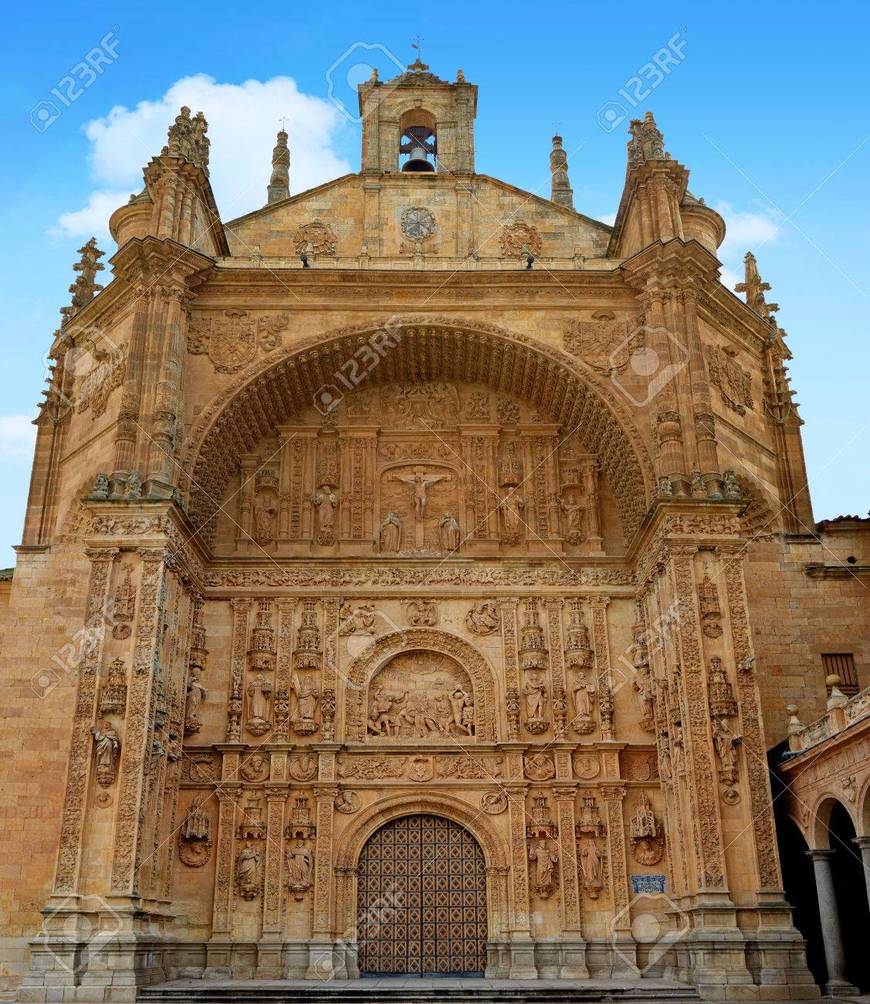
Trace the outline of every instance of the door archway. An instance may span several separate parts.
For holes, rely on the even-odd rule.
[[[369,837],[360,854],[358,869],[357,936],[360,974],[483,974],[486,963],[487,919],[486,872],[483,852],[473,835],[458,823],[439,815],[418,813],[398,817],[384,824]]]

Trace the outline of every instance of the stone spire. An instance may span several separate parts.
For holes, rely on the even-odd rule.
[[[570,183],[568,172],[568,159],[567,154],[563,148],[563,141],[561,135],[553,135],[550,157],[550,167],[552,183],[551,194],[551,201],[573,210],[573,193]]]
[[[735,292],[745,292],[747,305],[771,323],[775,323],[771,315],[779,309],[779,305],[774,303],[767,303],[764,294],[771,289],[770,283],[761,281],[756,260],[752,252],[747,252],[744,258],[745,268],[745,280],[735,285]]]
[[[631,137],[628,143],[628,159],[629,167],[635,167],[652,160],[666,160],[671,158],[665,153],[663,135],[657,127],[652,112],[646,111],[643,120],[637,119],[631,121],[629,129]]]
[[[68,287],[72,295],[71,305],[60,309],[64,322],[68,321],[90,302],[103,287],[95,281],[97,272],[102,271],[105,266],[98,260],[105,255],[96,245],[96,238],[92,237],[79,251],[81,259],[73,265],[74,271],[78,273],[73,284]]]
[[[289,175],[290,153],[288,147],[288,134],[282,128],[277,135],[277,141],[272,153],[272,171],[269,185],[267,187],[267,203],[271,204],[289,197]]]

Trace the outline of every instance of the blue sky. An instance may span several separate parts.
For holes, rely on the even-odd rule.
[[[4,20],[7,66],[1,100],[7,153],[0,161],[2,249],[4,390],[0,407],[0,457],[5,477],[0,502],[0,566],[14,562],[10,545],[19,541],[31,459],[30,425],[43,383],[43,359],[68,293],[76,251],[110,210],[141,185],[141,167],[157,152],[177,106],[186,100],[210,118],[215,189],[225,220],[263,204],[274,132],[285,113],[293,151],[292,192],[358,167],[359,131],[329,99],[329,90],[352,106],[346,79],[356,65],[374,61],[385,79],[414,57],[410,39],[421,34],[425,62],[450,80],[459,66],[480,89],[476,138],[477,170],[547,195],[549,138],[557,127],[565,137],[577,209],[602,219],[615,212],[624,178],[626,121],[610,131],[599,124],[614,101],[632,116],[653,109],[672,155],[691,169],[690,189],[721,210],[731,228],[721,255],[729,274],[738,272],[745,249],[755,250],[795,358],[790,369],[801,410],[816,519],[867,511],[870,501],[867,392],[870,363],[870,206],[864,182],[870,174],[870,123],[866,93],[870,9],[864,4],[763,3],[739,12],[698,4],[488,3],[268,4],[61,4],[48,1],[23,18],[20,5]],[[643,65],[670,42],[679,57],[655,88],[631,107]],[[96,75],[73,70],[95,48],[105,56]],[[97,230],[101,246],[110,254],[115,246]]]

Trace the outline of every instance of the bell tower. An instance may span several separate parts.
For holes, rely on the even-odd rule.
[[[462,70],[458,71],[456,81],[452,83],[439,79],[419,58],[403,73],[390,81],[380,81],[375,70],[372,78],[359,86],[359,109],[363,124],[361,168],[363,174],[431,174],[468,175],[474,173],[474,144],[473,127],[477,104],[477,86],[466,82]]]

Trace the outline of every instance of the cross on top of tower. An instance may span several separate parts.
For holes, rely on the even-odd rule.
[[[414,70],[424,71],[429,69],[428,65],[422,61],[422,45],[423,37],[418,34],[413,39],[411,44],[413,49],[415,49],[417,53],[417,59],[407,68]]]

